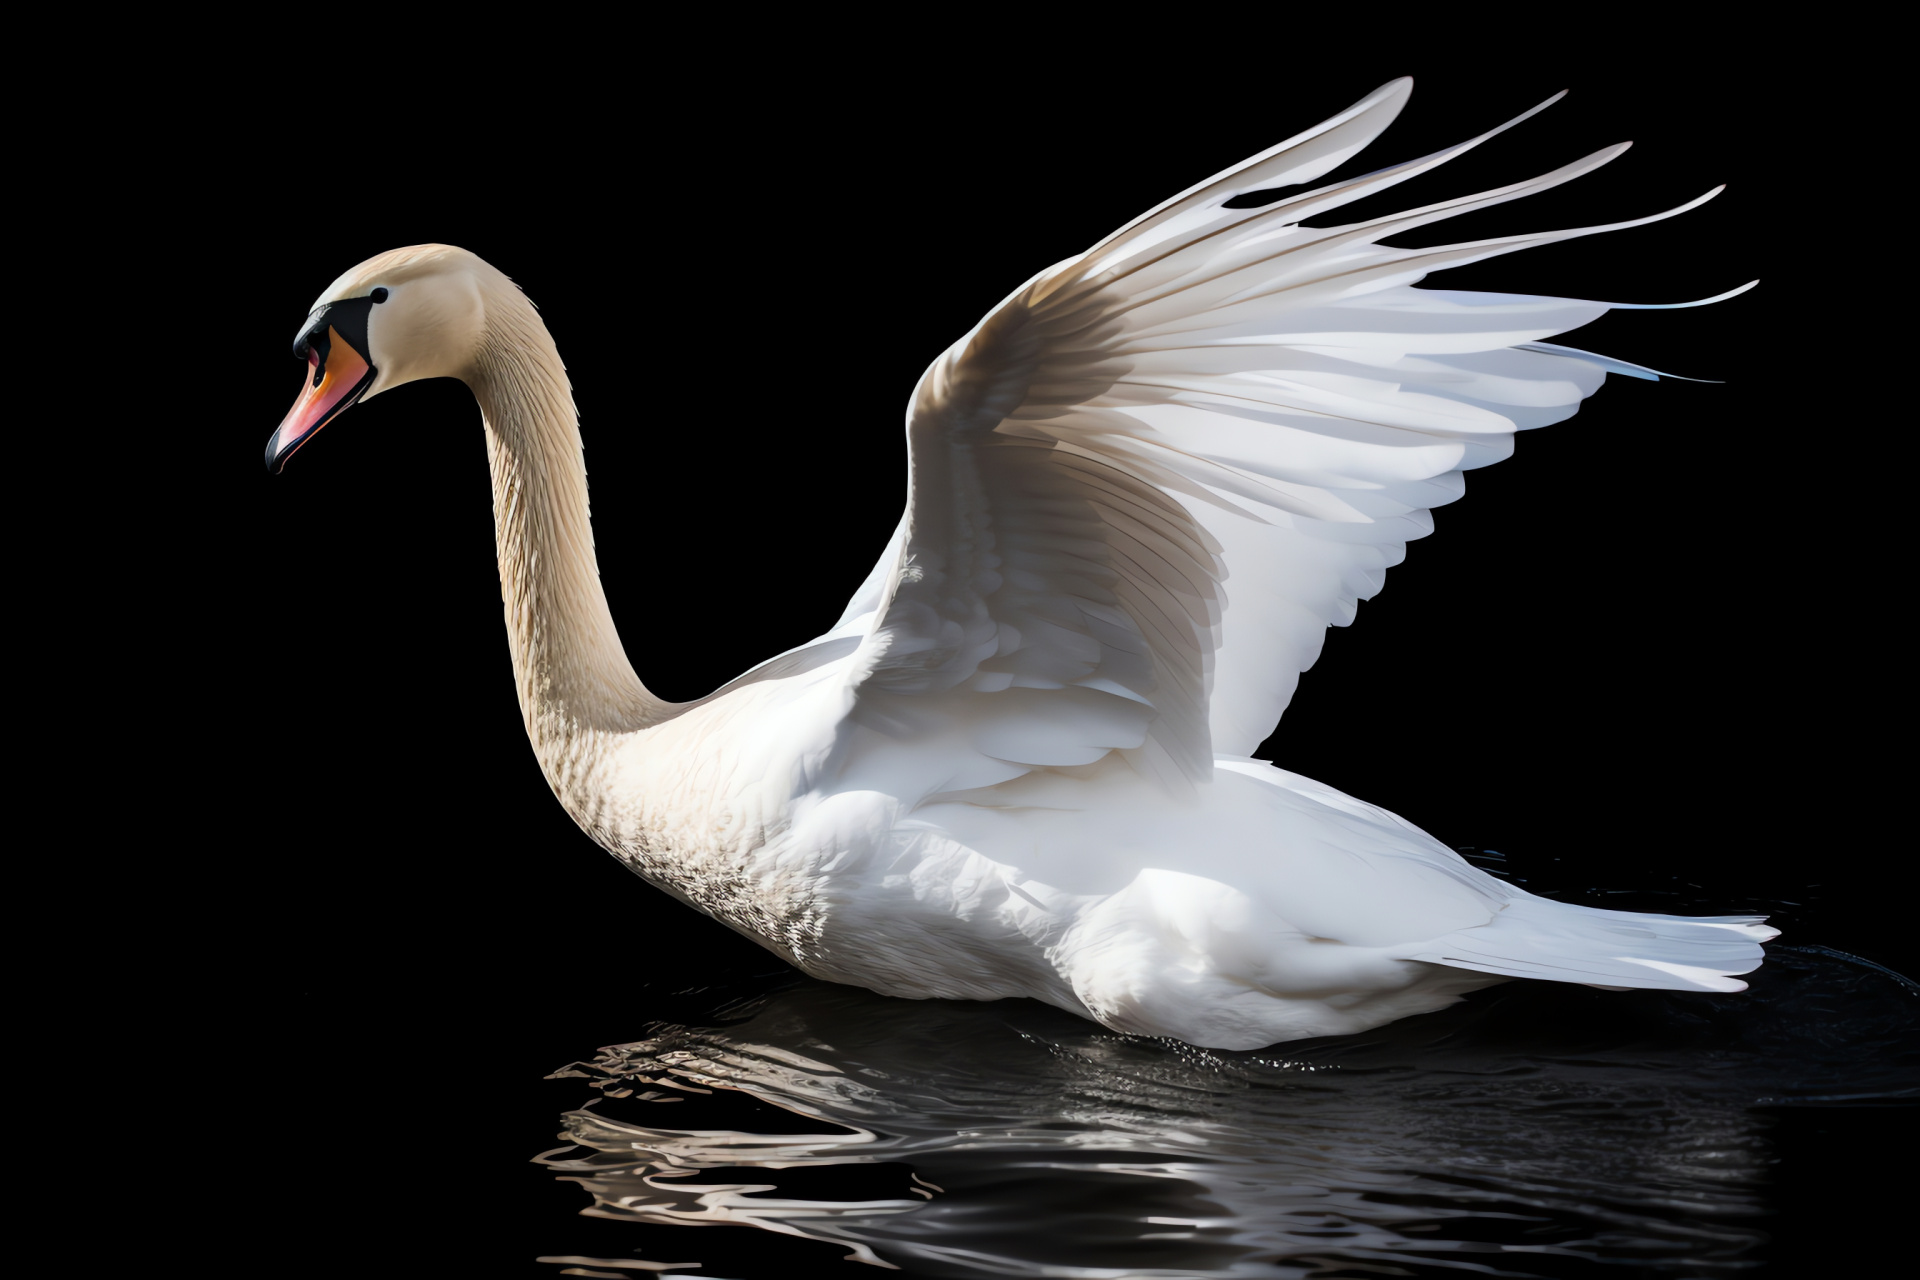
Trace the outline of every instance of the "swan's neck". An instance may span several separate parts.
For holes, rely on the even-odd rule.
[[[550,783],[571,809],[608,740],[664,719],[671,706],[649,694],[625,656],[600,582],[592,541],[583,453],[569,383],[551,336],[530,303],[511,286],[486,300],[486,330],[469,382],[483,412],[491,470],[500,582],[518,695],[528,733]]]

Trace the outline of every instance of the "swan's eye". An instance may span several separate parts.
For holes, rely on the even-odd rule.
[[[389,294],[389,290],[383,286],[373,289],[370,296],[374,304],[381,304],[388,300]]]

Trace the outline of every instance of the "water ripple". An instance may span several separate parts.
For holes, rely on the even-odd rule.
[[[1775,948],[1749,994],[1723,997],[1514,984],[1372,1033],[1235,1054],[1111,1032],[1034,1003],[906,1002],[803,979],[717,1012],[707,1025],[668,1026],[555,1073],[597,1088],[601,1096],[564,1117],[566,1146],[539,1159],[592,1196],[587,1215],[662,1225],[731,1225],[836,1245],[855,1261],[938,1276],[1169,1277],[1570,1276],[1625,1263],[1648,1274],[1718,1275],[1751,1267],[1764,1241],[1765,1107],[1893,1104],[1920,1097],[1920,992],[1897,973],[1821,948]],[[689,1265],[565,1256],[566,1275],[611,1275]],[[679,1254],[697,1256],[708,1233],[686,1233]]]

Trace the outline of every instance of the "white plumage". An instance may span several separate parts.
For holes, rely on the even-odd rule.
[[[1395,117],[1411,89],[1405,80],[1169,201],[1018,289],[928,368],[909,406],[909,505],[892,542],[833,630],[688,705],[647,694],[615,637],[594,565],[571,395],[547,330],[507,278],[465,250],[426,245],[379,256],[335,282],[315,315],[365,299],[368,395],[422,376],[460,376],[473,387],[487,424],[508,627],[528,730],[554,791],[591,836],[653,882],[747,934],[810,974],[907,997],[1035,997],[1120,1029],[1233,1049],[1376,1026],[1506,977],[1711,991],[1738,990],[1772,931],[1750,916],[1702,920],[1590,910],[1546,901],[1487,875],[1397,816],[1247,756],[1271,731],[1331,625],[1345,625],[1473,469],[1507,457],[1516,431],[1566,419],[1609,373],[1650,372],[1545,341],[1606,312],[1599,302],[1415,288],[1428,272],[1609,226],[1419,249],[1384,248],[1381,238],[1566,182],[1620,154],[1616,146],[1530,181],[1361,223],[1313,229],[1301,223],[1435,167],[1492,136],[1346,182],[1302,190],[1359,151]],[[274,439],[281,458],[355,397],[313,406],[311,390]],[[1226,204],[1255,190],[1279,196],[1256,209]]]

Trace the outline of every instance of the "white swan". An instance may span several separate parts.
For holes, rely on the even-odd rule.
[[[1625,987],[1737,991],[1774,931],[1752,916],[1692,920],[1554,904],[1488,876],[1397,816],[1247,756],[1271,730],[1330,625],[1344,625],[1474,468],[1508,456],[1515,431],[1564,419],[1611,373],[1649,371],[1541,341],[1599,317],[1607,303],[1413,288],[1428,272],[1609,226],[1413,250],[1381,247],[1388,235],[1558,185],[1619,155],[1615,146],[1530,181],[1353,225],[1309,229],[1302,222],[1437,166],[1491,136],[1346,182],[1302,190],[1377,136],[1408,98],[1406,80],[1169,201],[1023,285],[930,367],[909,406],[910,502],[892,542],[832,630],[686,705],[655,699],[628,665],[597,578],[579,434],[567,379],[546,327],[508,278],[466,250],[434,244],[391,251],[352,269],[323,293],[296,346],[314,375],[267,448],[273,468],[355,400],[422,377],[460,377],[481,405],[490,457],[505,617],[525,725],[550,786],[584,831],[645,878],[816,976],[904,997],[1035,997],[1117,1029],[1230,1049],[1363,1029],[1450,1003],[1464,991],[1516,976]],[[1227,207],[1235,195],[1290,188],[1260,208]]]

